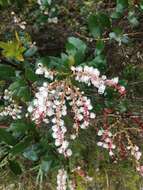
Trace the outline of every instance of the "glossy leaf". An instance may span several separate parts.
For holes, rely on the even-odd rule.
[[[17,155],[23,153],[28,146],[29,146],[32,139],[31,137],[26,137],[25,139],[15,145],[10,151],[11,154],[13,155]]]
[[[6,80],[13,79],[11,78],[15,77],[15,69],[12,67],[7,65],[1,64],[0,65],[0,79],[3,80],[3,79]]]
[[[26,131],[34,129],[34,127],[35,127],[33,123],[27,123],[26,121],[22,120],[16,120],[18,121],[14,121],[12,124],[11,122],[10,129],[11,130],[15,132],[25,133]]]
[[[0,128],[0,141],[2,141],[9,145],[15,145],[16,144],[16,140],[12,135],[10,132],[6,131],[6,129],[4,129]]]
[[[35,70],[29,67],[28,67],[26,68],[25,69],[25,75],[26,79],[28,79],[30,81],[35,82],[37,79],[38,78],[34,71]]]
[[[70,37],[69,39],[68,37],[68,41],[66,45],[66,52],[71,56],[73,56],[72,60],[73,59],[75,58],[75,64],[77,64],[81,62],[84,58],[86,49],[86,45],[83,41],[79,39],[74,37]]]
[[[18,162],[11,160],[7,161],[9,162],[9,166],[12,172],[16,175],[20,175],[22,172],[22,170]]]
[[[19,98],[23,101],[25,102],[30,101],[31,95],[30,89],[28,85],[24,80],[20,79],[19,79],[13,83],[9,86],[9,90],[11,90],[13,95],[14,96]]]
[[[98,55],[103,52],[105,46],[104,41],[98,40],[96,44],[95,54]]]
[[[108,15],[105,14],[101,12],[102,13],[94,14],[90,15],[88,21],[88,26],[90,31],[93,36],[97,38],[101,37],[102,34],[104,29],[106,28],[110,28],[111,27],[111,23],[109,18]]]
[[[102,33],[102,29],[98,22],[98,18],[97,15],[90,15],[90,16],[88,20],[88,24],[89,30],[93,36],[94,37],[100,37]]]

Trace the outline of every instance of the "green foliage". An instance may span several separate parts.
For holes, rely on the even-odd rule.
[[[23,154],[24,157],[29,160],[33,161],[37,161],[38,160],[38,156],[36,151],[34,147],[33,146],[31,147],[26,148]]]
[[[23,138],[21,141],[11,148],[10,153],[15,156],[20,154],[24,152],[25,150],[29,145],[32,139],[32,137],[28,137],[30,136]]]
[[[121,13],[125,10],[124,9],[128,7],[128,0],[117,0],[116,12]]]
[[[34,126],[35,127],[33,123],[28,123],[24,120],[17,120],[13,122],[12,122],[10,126],[10,130],[12,130],[14,132],[24,134],[28,131],[30,130],[34,130]]]
[[[123,34],[123,33],[122,29],[118,28],[114,28],[113,32],[109,33],[109,36],[111,40],[112,40],[112,39],[117,41],[119,44],[120,46],[121,44],[122,43],[126,43],[124,44],[128,43],[128,36]]]
[[[22,172],[20,165],[19,166],[18,162],[11,160],[9,160],[9,166],[12,172],[16,175],[20,175]]]
[[[95,52],[96,55],[100,55],[103,51],[105,47],[104,41],[99,40],[98,42],[97,40]]]
[[[13,5],[17,6],[18,8],[22,8],[22,5],[26,3],[33,3],[31,2],[36,0],[22,0],[22,3],[21,0],[0,0],[0,8],[3,9],[8,8]]]
[[[19,78],[9,86],[9,90],[11,90],[13,96],[14,96],[25,102],[28,101],[30,101],[31,97],[31,92],[27,82],[21,78]]]
[[[74,60],[71,59],[75,59],[75,64],[78,64],[82,62],[84,60],[86,48],[86,44],[82,41],[79,39],[72,37],[71,36],[68,40],[67,44],[66,45],[66,51],[69,55],[70,56],[74,56],[72,57],[74,58],[70,57],[70,61],[69,59],[71,65],[73,65],[74,64]]]
[[[25,69],[25,78],[30,81],[35,82],[37,80],[37,76],[32,68],[28,66],[26,66]],[[28,62],[28,64],[29,64],[29,63]]]
[[[140,7],[142,11],[143,9],[143,0],[140,1]]]
[[[4,42],[0,42],[0,48],[4,49],[3,50],[2,52],[3,56],[8,58],[15,59],[19,61],[24,61],[23,54],[25,50],[25,49],[21,44],[21,42],[17,40],[17,41]]]
[[[0,129],[0,141],[7,143],[9,145],[15,145],[16,141],[16,140],[12,135],[10,132],[6,131],[6,129]]]
[[[112,27],[111,26],[110,18],[105,14],[103,13],[99,13],[95,15],[90,15],[88,21],[88,23],[89,29],[92,35],[97,38],[101,37],[102,33],[103,33],[104,29]]]
[[[137,27],[139,24],[138,18],[136,16],[134,11],[130,11],[128,15],[128,19],[132,27]]]
[[[3,6],[10,5],[11,4],[11,0],[0,0],[0,5]]]
[[[3,80],[9,80],[15,77],[15,69],[12,67],[8,65],[0,64],[0,79]]]
[[[128,8],[129,2],[128,0],[117,0],[116,3],[116,9],[111,15],[111,16],[113,19],[117,19],[121,18],[125,10]]]

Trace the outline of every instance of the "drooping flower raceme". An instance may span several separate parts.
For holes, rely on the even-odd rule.
[[[58,148],[58,152],[67,156],[67,152],[69,154],[71,154],[71,150],[69,149],[68,148],[69,142],[65,140],[65,134],[67,130],[65,126],[65,124],[63,118],[67,113],[65,103],[65,94],[62,89],[63,89],[63,84],[62,84],[59,86],[58,84],[52,85],[45,83],[44,82],[43,86],[38,89],[39,91],[36,93],[35,98],[32,105],[29,106],[28,111],[32,113],[32,118],[38,125],[42,122],[43,122],[47,123],[45,124],[52,123],[52,127],[53,133],[52,135],[55,140],[55,145],[60,148]]]
[[[140,166],[136,167],[136,170],[141,174],[139,175],[143,176],[143,165],[138,165]]]
[[[72,109],[72,111],[74,114],[74,122],[73,127],[76,129],[77,133],[79,128],[86,129],[89,125],[90,120],[95,118],[95,114],[91,111],[93,108],[91,104],[90,98],[89,100],[85,95],[84,97],[84,92],[80,92],[80,89],[75,87],[71,88],[68,88],[67,92],[66,93],[66,98],[69,102]]]
[[[95,114],[90,110],[92,110],[92,106],[90,100],[80,92],[80,90],[76,87],[69,86],[66,82],[62,81],[58,82],[54,82],[49,84],[47,83],[43,83],[43,86],[38,88],[38,92],[35,94],[35,98],[31,104],[30,106],[29,104],[28,111],[31,113],[32,117],[32,121],[33,119],[38,126],[41,122],[45,122],[46,124],[51,123],[52,125],[52,131],[53,131],[52,135],[55,140],[55,145],[59,148],[57,149],[60,154],[64,154],[65,157],[70,156],[72,155],[72,151],[69,147],[69,141],[65,139],[67,138],[65,136],[68,128],[65,125],[64,118],[67,114],[68,103],[71,108],[71,112],[69,109],[69,113],[74,116],[73,117],[73,121],[72,134],[73,135],[77,136],[79,128],[86,129],[89,125],[90,118],[91,119],[95,118]]]
[[[127,149],[131,151],[131,155],[135,157],[134,158],[138,161],[140,160],[142,154],[139,150],[139,148],[136,144],[135,146],[131,147],[133,146],[128,146]]]
[[[136,165],[136,170],[141,174],[139,175],[143,176],[143,167],[140,163],[140,161],[142,154],[140,151],[138,146],[137,145],[133,145],[130,140],[129,142],[130,146],[127,147],[127,149],[132,153],[130,154],[134,157]]]
[[[57,181],[57,190],[66,190],[67,188],[67,173],[64,169],[60,169],[58,170]]]
[[[112,156],[114,155],[113,150],[114,148],[115,150],[116,145],[115,147],[115,143],[114,145],[112,140],[111,136],[112,138],[112,134],[107,128],[106,130],[102,129],[98,131],[98,136],[101,136],[101,141],[98,142],[97,145],[104,148],[109,150],[109,155]]]
[[[67,190],[67,189],[71,190],[75,190],[77,189],[76,186],[77,186],[74,178],[70,177],[69,176],[66,170],[64,169],[60,169],[58,170],[57,179],[57,190]],[[86,182],[90,182],[94,179],[92,177],[88,176],[84,170],[82,170],[80,166],[72,170],[72,173],[74,173],[79,176],[83,178],[82,179]]]
[[[76,184],[73,182],[75,181],[69,180],[68,185],[69,190],[76,190]]]
[[[118,77],[111,79],[106,79],[108,78],[104,75],[100,76],[100,71],[96,68],[91,67],[87,66],[82,67],[82,66],[75,67],[73,66],[72,65],[71,70],[72,70],[74,75],[75,75],[75,78],[77,81],[86,83],[88,86],[92,85],[98,89],[98,93],[101,94],[103,94],[105,92],[106,86],[110,86],[113,87],[118,90],[121,95],[123,95],[125,92],[125,87],[118,84]]]

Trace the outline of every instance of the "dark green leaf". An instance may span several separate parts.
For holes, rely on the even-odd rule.
[[[102,29],[100,25],[99,24],[97,15],[90,15],[88,20],[88,24],[89,30],[93,36],[93,37],[97,38],[101,36],[102,32]]]
[[[27,123],[26,121],[20,120],[16,120],[18,121],[13,121],[15,122],[11,123],[10,128],[12,131],[17,132],[24,133],[28,130],[30,130],[34,128],[34,124],[32,123]]]
[[[69,39],[68,37],[68,41],[66,45],[66,51],[71,57],[71,55],[74,56],[75,61],[75,65],[77,62],[77,64],[81,62],[82,61],[83,61],[85,54],[86,49],[86,45],[83,41],[79,39],[74,37],[70,37]]]
[[[23,102],[30,101],[31,97],[31,94],[30,89],[27,83],[22,79],[19,79],[13,83],[9,86],[9,91],[10,89],[13,95],[14,96],[20,98]]]
[[[117,0],[117,6],[119,4],[123,6],[125,8],[127,8],[129,3],[128,4],[128,0]]]
[[[26,84],[24,80],[20,79],[17,80],[10,85],[9,88],[10,91],[18,90],[21,86],[25,86]]]
[[[87,64],[94,67],[95,67],[102,71],[105,71],[107,64],[107,62],[105,56],[102,55],[102,54],[98,54],[100,55],[95,56],[95,58]]]
[[[31,97],[31,95],[30,90],[28,86],[23,86],[25,87],[20,87],[19,91],[17,92],[17,96],[21,98],[21,100],[25,102],[30,101]]]
[[[111,24],[109,16],[103,13],[99,13],[98,16],[98,23],[104,28],[110,28],[111,26]]]
[[[25,139],[18,143],[11,149],[10,153],[14,155],[20,154],[24,152],[25,149],[29,146],[32,139],[31,137],[26,137]]]
[[[25,71],[25,75],[26,79],[28,79],[30,81],[35,82],[37,80],[37,76],[34,71],[34,69],[30,68],[26,68]]]
[[[108,15],[105,14],[101,12],[102,13],[99,13],[95,15],[90,15],[88,21],[88,26],[91,33],[94,37],[98,38],[102,35],[103,31],[105,28],[109,28],[111,27],[111,23],[109,18]]]
[[[10,134],[12,133],[7,132],[6,129],[4,129],[0,128],[0,141],[3,141],[9,145],[15,145],[16,141],[16,139]]]
[[[104,41],[98,40],[96,43],[96,45],[95,54],[98,55],[103,52],[105,46]]]
[[[126,9],[128,6],[128,0],[117,0],[116,12],[121,13],[123,13],[124,9]]]
[[[16,175],[20,175],[22,172],[21,168],[18,162],[10,160],[9,161],[9,166],[12,172]]]
[[[12,79],[10,78],[15,77],[15,69],[13,67],[6,65],[0,64],[0,79],[5,80]]]

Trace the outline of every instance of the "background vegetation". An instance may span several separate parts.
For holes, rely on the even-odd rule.
[[[72,174],[76,180],[78,190],[86,189],[113,190],[142,190],[143,186],[143,182],[142,178],[136,170],[135,162],[131,155],[122,149],[122,145],[126,144],[125,134],[121,134],[120,139],[116,139],[119,149],[116,158],[110,158],[107,151],[97,146],[98,139],[97,130],[101,128],[108,123],[109,127],[115,132],[126,130],[133,144],[138,144],[142,153],[143,123],[143,46],[142,40],[143,36],[143,17],[142,13],[143,9],[143,0],[62,0],[54,1],[43,0],[40,5],[34,0],[0,0],[0,46],[1,50],[0,59],[0,92],[2,97],[5,88],[11,90],[15,101],[21,105],[26,107],[31,100],[38,81],[40,83],[45,80],[34,74],[36,65],[40,61],[49,68],[56,68],[59,72],[67,70],[66,62],[69,65],[80,63],[98,68],[102,74],[113,77],[118,75],[120,79],[120,84],[125,86],[127,91],[125,96],[121,97],[109,87],[105,96],[99,96],[96,91],[89,87],[83,85],[79,85],[85,92],[86,96],[91,98],[97,116],[91,127],[85,131],[81,131],[78,139],[72,144],[74,156],[66,161],[58,155],[53,153],[53,146],[50,134],[45,132],[47,130],[45,126],[41,128],[37,128],[34,123],[23,119],[14,121],[8,117],[4,117],[0,118],[0,166],[1,170],[0,179],[0,189],[17,189],[21,190],[40,189],[56,189],[56,180],[57,170],[63,162],[69,170],[80,165],[82,169],[81,173]],[[85,181],[82,172],[93,177],[92,183]],[[69,37],[73,36],[83,41],[70,42]],[[0,108],[2,111],[5,102],[1,101]],[[70,115],[66,122],[71,123]],[[83,42],[87,47],[85,52]],[[64,53],[61,55],[62,52],[66,52],[67,58]],[[25,109],[22,113],[26,113]]]

